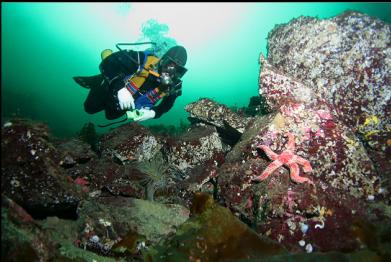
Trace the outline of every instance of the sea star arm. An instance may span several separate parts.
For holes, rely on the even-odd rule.
[[[268,146],[264,145],[260,145],[260,146],[257,147],[261,149],[262,149],[271,160],[275,160],[277,159],[279,155],[272,151]]]
[[[309,179],[304,177],[299,176],[299,167],[297,163],[291,163],[287,166],[289,166],[290,172],[290,176],[292,180],[298,183],[302,183],[306,182],[312,184],[314,183]]]
[[[260,176],[254,178],[253,180],[256,180],[261,181],[266,179],[278,168],[282,166],[282,164],[279,160],[275,160],[270,164],[268,166],[262,173]]]
[[[309,161],[299,156],[295,155],[294,163],[295,162],[296,162],[301,165],[303,166],[303,171],[307,173],[308,172],[312,172],[312,167]]]

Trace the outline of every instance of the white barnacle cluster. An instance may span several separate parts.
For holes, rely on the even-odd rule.
[[[5,128],[10,127],[12,126],[12,122],[11,122],[7,121],[9,122],[4,123],[3,127]]]
[[[312,89],[307,86],[297,82],[295,83],[295,87],[292,91],[293,96],[295,100],[295,101],[303,103],[310,103],[315,97],[315,96]]]
[[[98,218],[100,219],[98,220],[100,224],[101,224],[106,227],[107,227],[111,226],[111,222],[102,218]]]
[[[136,157],[137,157],[139,161],[149,160],[154,157],[154,156],[160,149],[162,147],[154,136],[146,136],[138,147]]]
[[[304,247],[304,248],[307,253],[311,253],[313,252],[313,248],[312,244],[308,243],[306,244],[305,240],[301,240],[297,243],[302,247]]]

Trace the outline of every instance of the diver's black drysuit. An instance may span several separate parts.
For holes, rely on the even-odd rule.
[[[92,114],[105,110],[105,117],[110,120],[118,118],[125,114],[126,110],[121,110],[118,104],[117,92],[125,86],[124,82],[124,78],[135,73],[139,68],[138,61],[144,61],[145,53],[141,51],[123,50],[113,53],[104,59],[99,66],[101,74],[88,77],[72,77],[80,86],[91,89],[84,103],[84,108],[87,113]],[[151,108],[156,114],[154,118],[158,118],[163,114],[169,111],[172,107],[177,97],[181,95],[181,90],[182,84],[176,85],[176,92],[172,92],[168,95],[164,96],[160,104]],[[142,86],[142,90],[148,90],[157,86],[159,86],[156,77],[150,74]]]

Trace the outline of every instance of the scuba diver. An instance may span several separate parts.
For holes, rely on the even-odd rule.
[[[84,103],[84,108],[87,113],[92,114],[105,110],[105,115],[108,120],[112,120],[120,117],[126,114],[126,119],[105,125],[98,125],[104,127],[128,120],[137,121],[144,121],[149,119],[158,118],[171,109],[177,97],[181,95],[182,81],[181,79],[187,70],[185,66],[187,59],[187,54],[186,49],[182,46],[175,46],[170,48],[160,59],[148,50],[144,51],[122,50],[117,43],[118,52],[112,52],[109,48],[101,52],[102,61],[99,66],[100,74],[87,77],[72,77],[81,86],[90,89],[89,93]],[[124,45],[135,45],[133,44],[121,44]]]

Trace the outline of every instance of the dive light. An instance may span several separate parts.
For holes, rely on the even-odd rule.
[[[134,119],[141,117],[144,113],[141,111],[137,109],[133,110],[126,111],[126,117],[123,119],[122,120],[111,123],[104,125],[97,125],[100,127],[106,127],[110,126],[114,124],[116,124],[130,120],[134,121]]]
[[[143,112],[137,109],[133,110],[126,111],[127,119],[133,120],[142,116],[143,114]]]

